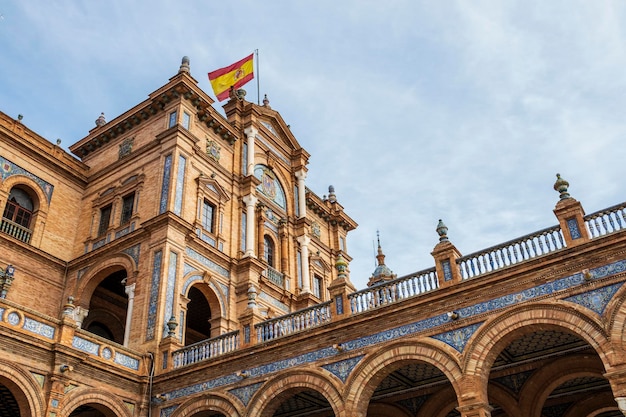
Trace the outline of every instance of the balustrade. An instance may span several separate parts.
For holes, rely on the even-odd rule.
[[[237,330],[187,346],[172,353],[173,366],[175,369],[211,358],[219,356],[239,349],[239,331]]]
[[[284,274],[271,267],[269,267],[264,271],[263,272],[263,276],[264,276],[277,285],[282,288],[284,288],[285,283]]]
[[[460,258],[456,261],[463,279],[469,279],[493,271],[564,248],[566,246],[559,226],[554,226],[507,242]]]
[[[32,231],[22,226],[7,219],[3,218],[0,224],[0,232],[7,234],[23,242],[28,243],[30,242]]]
[[[585,224],[587,227],[591,238],[599,237],[626,228],[626,202],[594,213],[593,213],[584,217]]]
[[[438,283],[435,268],[431,268],[412,275],[395,279],[348,295],[352,313],[360,313],[377,308],[381,306],[419,295],[433,290],[438,288]]]
[[[281,337],[308,329],[316,327],[331,321],[330,301],[328,301],[299,311],[259,323],[255,327],[258,342],[266,342]]]

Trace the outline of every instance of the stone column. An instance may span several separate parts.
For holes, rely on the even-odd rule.
[[[247,162],[246,160],[247,168],[247,175],[254,175],[254,167],[255,139],[257,132],[259,131],[255,128],[251,126],[244,129],[244,133],[247,137]]]
[[[297,240],[301,245],[302,267],[302,293],[310,293],[310,285],[309,262],[309,255],[308,246],[311,240],[308,236],[304,235],[297,238]]]
[[[303,218],[306,217],[306,203],[305,192],[306,194],[305,185],[305,181],[307,174],[307,172],[303,170],[299,170],[294,174],[297,180],[298,194],[298,198],[299,218]]]
[[[626,416],[626,397],[616,397],[615,399],[618,405],[619,410]]]
[[[253,195],[250,194],[243,197],[243,201],[246,205],[246,239],[245,252],[244,257],[249,257],[256,258],[254,247],[255,223],[255,206],[257,202],[257,198]]]
[[[132,316],[134,304],[135,287],[135,283],[125,286],[125,292],[128,297],[128,304],[126,318],[124,336],[123,346],[128,347],[129,339],[130,335],[130,331],[132,320]]]

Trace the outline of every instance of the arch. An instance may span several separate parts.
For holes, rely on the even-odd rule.
[[[27,416],[34,417],[40,417],[44,416],[44,407],[45,401],[42,395],[42,389],[37,383],[33,377],[29,372],[14,364],[4,360],[0,360],[0,382],[10,390],[13,396],[17,399],[20,406],[20,414],[25,417]],[[27,403],[29,410],[22,409]]]
[[[283,210],[288,211],[286,193],[278,174],[276,173],[274,169],[263,164],[256,164],[254,168],[254,176],[262,182],[256,188],[261,194]]]
[[[615,400],[609,393],[602,393],[577,403],[575,407],[573,407],[566,411],[563,417],[576,417],[581,416],[592,417],[596,417],[606,412],[615,411],[620,411],[616,403],[614,406],[605,406],[612,401],[615,402]]]
[[[493,363],[501,351],[514,340],[520,336],[539,328],[543,330],[551,329],[565,330],[582,338],[597,352],[605,366],[612,363],[611,350],[609,340],[600,323],[576,309],[559,302],[560,303],[539,303],[526,305],[508,310],[481,326],[467,344],[464,355],[462,365],[465,374],[480,376],[479,380],[487,381]],[[486,383],[482,387],[484,398],[487,398]]]
[[[290,397],[294,390],[302,391],[307,389],[315,391],[324,396],[332,408],[335,416],[343,416],[344,402],[335,379],[330,377],[330,373],[325,373],[320,370],[306,369],[300,368],[286,372],[267,381],[255,394],[252,398],[246,415],[250,416],[271,417],[281,404],[285,400]]]
[[[75,303],[83,308],[87,308],[94,291],[102,281],[112,273],[119,271],[123,269],[127,272],[128,277],[134,276],[138,271],[137,266],[134,260],[130,255],[123,253],[117,253],[100,260],[90,267],[77,284],[75,299]]]
[[[123,401],[109,391],[92,388],[84,389],[78,388],[73,390],[65,397],[60,401],[59,408],[58,417],[69,417],[75,409],[82,405],[96,404],[110,410],[117,417],[132,417],[130,410],[124,405]]]
[[[46,212],[49,205],[48,196],[44,193],[39,184],[26,175],[19,175],[14,175],[7,178],[2,182],[0,182],[0,191],[7,196],[14,187],[22,186],[29,189],[27,190],[31,193],[31,198],[35,197],[33,202],[35,206],[33,211],[41,210],[45,210]],[[4,206],[3,204],[2,210],[4,210]]]
[[[626,350],[626,323],[626,285],[622,285],[606,306],[605,315],[608,321],[608,331],[611,341],[614,343],[616,350],[623,352]]]
[[[524,386],[521,392],[519,398],[520,409],[523,416],[540,416],[542,409],[549,394],[561,384],[573,378],[588,376],[592,376],[603,378],[603,374],[602,363],[597,356],[590,357],[589,355],[576,355],[574,361],[572,357],[557,359],[536,372],[531,377]]]
[[[219,282],[214,279],[212,275],[206,272],[194,271],[183,277],[183,284],[181,288],[181,295],[187,297],[191,287],[199,283],[205,283],[211,291],[209,292],[203,291],[203,292],[209,301],[209,304],[214,311],[219,311],[222,317],[227,317],[226,308],[226,304],[225,300],[228,298],[228,294],[226,294],[221,290]]]
[[[457,395],[461,392],[458,384],[462,376],[461,369],[453,349],[442,343],[410,339],[383,346],[371,356],[364,359],[352,372],[343,390],[347,409],[352,411],[355,415],[363,415],[364,410],[358,410],[359,405],[368,404],[372,395],[377,387],[387,375],[406,364],[417,361],[432,365],[444,373]]]
[[[171,416],[172,417],[192,417],[197,413],[204,411],[212,411],[219,412],[229,417],[240,417],[244,415],[244,410],[234,396],[231,399],[229,394],[224,394],[223,396],[216,394],[207,394],[199,397],[190,399],[181,404]]]
[[[489,404],[496,404],[502,408],[506,414],[507,417],[528,417],[521,413],[518,401],[511,393],[511,391],[498,385],[489,382],[488,390],[489,398]]]

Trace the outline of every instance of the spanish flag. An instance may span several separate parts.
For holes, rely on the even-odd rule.
[[[236,90],[254,78],[253,67],[253,54],[250,54],[249,56],[231,65],[208,73],[208,77],[218,101],[222,101],[228,98],[231,87]]]

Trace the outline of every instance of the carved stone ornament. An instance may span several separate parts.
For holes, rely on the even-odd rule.
[[[206,146],[206,154],[211,158],[219,162],[221,148],[215,141],[207,139]]]

